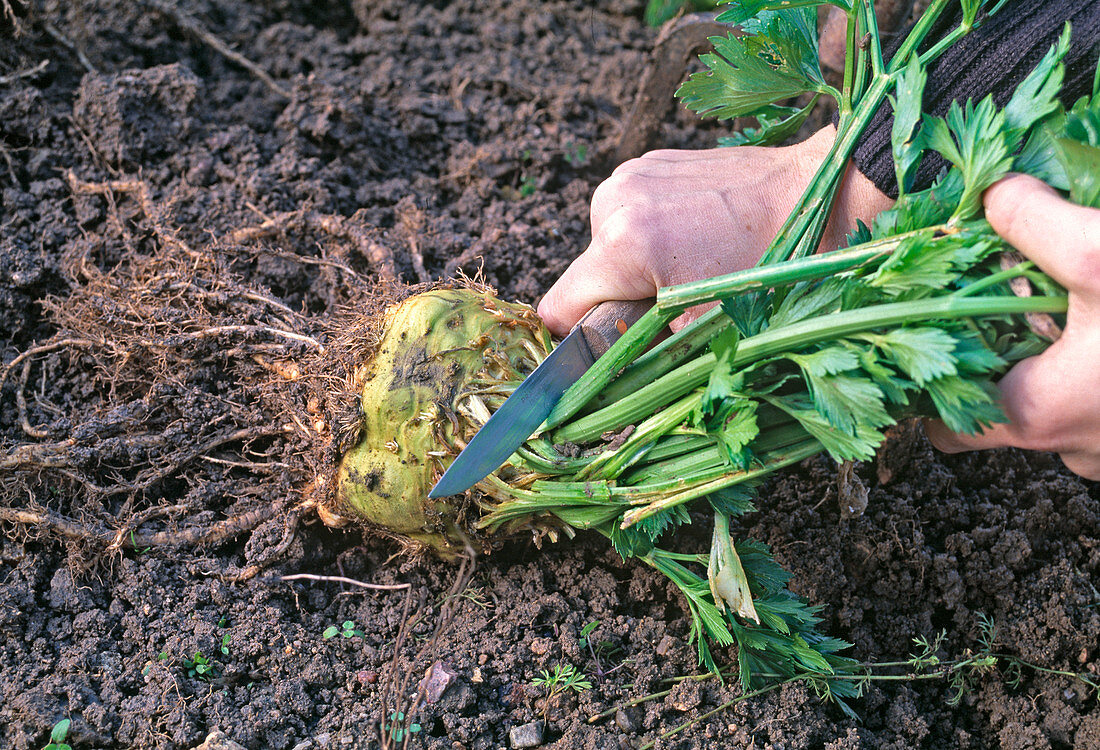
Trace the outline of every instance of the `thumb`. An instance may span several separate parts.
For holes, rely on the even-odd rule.
[[[1077,205],[1065,200],[1052,188],[1034,177],[1017,174],[1004,178],[987,190],[984,199],[986,217],[995,231],[1067,290],[1082,292],[1087,284],[1096,285],[1098,275],[1093,247],[1100,232],[1100,210]]]

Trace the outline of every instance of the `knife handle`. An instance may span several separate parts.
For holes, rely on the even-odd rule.
[[[655,304],[655,297],[639,300],[616,300],[600,303],[587,312],[577,325],[594,359],[598,359],[645,313]]]

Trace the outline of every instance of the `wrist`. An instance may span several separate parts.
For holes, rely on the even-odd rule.
[[[823,251],[829,251],[844,246],[846,235],[856,228],[858,220],[868,225],[878,213],[891,207],[894,201],[883,192],[850,161],[839,185],[831,214],[819,248]],[[809,185],[814,175],[827,158],[836,136],[836,127],[829,123],[804,141],[791,147],[797,151],[794,161],[802,172],[798,181],[804,188]]]

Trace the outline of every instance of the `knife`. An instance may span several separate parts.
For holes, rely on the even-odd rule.
[[[540,426],[568,388],[582,376],[654,303],[654,297],[642,300],[603,302],[589,310],[573,328],[567,336],[515,390],[472,438],[428,494],[428,498],[439,498],[464,492],[501,466]]]

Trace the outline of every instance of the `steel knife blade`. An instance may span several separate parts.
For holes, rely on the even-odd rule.
[[[604,302],[591,309],[552,352],[515,390],[474,436],[452,463],[429,493],[429,498],[439,498],[464,492],[498,468],[538,429],[562,396],[623,333],[654,304],[654,298],[642,300]]]

